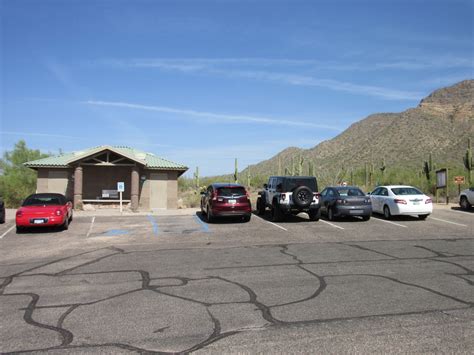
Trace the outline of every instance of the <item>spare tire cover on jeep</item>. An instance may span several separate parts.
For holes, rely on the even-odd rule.
[[[292,195],[294,204],[299,207],[301,208],[305,208],[310,206],[313,200],[313,194],[312,190],[308,187],[304,186],[299,186],[294,190]]]

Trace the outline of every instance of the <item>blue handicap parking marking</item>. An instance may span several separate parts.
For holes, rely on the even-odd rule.
[[[113,229],[108,231],[102,235],[106,236],[116,236],[129,234],[129,232],[128,230],[118,229]]]
[[[152,225],[153,229],[153,233],[156,235],[158,235],[159,231],[158,224],[154,216],[150,215],[146,216]]]
[[[203,232],[208,233],[210,232],[208,224],[204,222],[196,215],[194,215],[194,218],[197,223],[200,224],[202,233]]]

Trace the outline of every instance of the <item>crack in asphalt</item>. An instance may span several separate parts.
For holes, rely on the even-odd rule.
[[[309,296],[293,301],[271,305],[267,305],[258,300],[258,295],[254,290],[246,285],[222,276],[212,276],[193,278],[174,276],[151,278],[148,271],[139,269],[135,270],[116,270],[100,272],[77,272],[80,268],[98,263],[105,259],[120,255],[138,253],[131,251],[127,252],[122,249],[114,247],[102,248],[73,255],[48,262],[3,278],[0,288],[0,297],[30,297],[31,300],[26,307],[19,309],[23,312],[23,319],[28,325],[53,331],[60,337],[60,345],[35,349],[15,350],[11,354],[33,352],[37,351],[114,348],[145,354],[171,354],[172,352],[150,350],[123,343],[85,344],[73,345],[74,335],[70,330],[64,328],[64,322],[69,316],[82,307],[96,304],[130,294],[146,290],[169,297],[204,306],[213,326],[212,332],[206,339],[179,353],[190,353],[201,349],[224,338],[243,332],[245,329],[232,330],[223,332],[220,320],[212,312],[210,307],[217,305],[251,304],[258,310],[264,320],[272,327],[279,327],[291,325],[301,325],[357,319],[443,312],[472,308],[474,303],[418,284],[383,275],[366,273],[329,275],[320,275],[306,268],[311,265],[356,262],[355,261],[305,262],[289,251],[289,244],[281,245],[263,245],[258,248],[273,248],[278,247],[281,254],[289,257],[295,262],[269,265],[242,266],[234,267],[206,268],[202,270],[213,270],[266,267],[292,266],[304,272],[316,281],[314,292]],[[420,289],[463,305],[465,307],[455,307],[441,310],[437,309],[419,311],[377,314],[349,317],[292,321],[281,320],[272,315],[272,309],[306,302],[319,296],[327,289],[327,280],[331,278],[357,276],[381,278],[403,285]],[[137,273],[140,277],[141,287],[94,301],[70,304],[38,306],[40,295],[33,293],[6,293],[15,278],[46,276],[55,277],[81,275],[120,274],[123,273]],[[235,286],[244,291],[249,297],[248,301],[225,302],[205,302],[167,292],[165,288],[187,286],[193,281],[218,280]],[[356,244],[342,243],[337,244],[349,246],[357,249],[375,253],[390,258],[379,260],[366,260],[372,262],[379,262],[407,260],[425,260],[449,264],[464,270],[463,274],[451,273],[445,273],[450,276],[460,278],[472,286],[474,282],[466,277],[474,275],[473,270],[450,260],[450,258],[472,256],[440,252],[420,245],[412,246],[432,252],[434,257],[401,258]],[[96,258],[76,266],[54,273],[23,274],[63,261],[87,255],[107,248],[114,253]],[[34,318],[34,312],[38,309],[52,309],[55,308],[68,308],[59,317],[55,326],[38,322]],[[176,280],[180,284],[160,285],[153,285],[153,281]],[[166,331],[170,325],[154,330],[153,333],[161,333]],[[365,260],[355,260],[360,263]]]

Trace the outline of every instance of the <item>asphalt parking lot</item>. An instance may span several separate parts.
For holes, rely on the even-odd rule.
[[[470,353],[474,352],[474,213],[439,207],[425,222],[411,217],[395,218],[389,221],[374,217],[366,222],[358,219],[310,222],[304,214],[276,224],[254,215],[248,224],[227,219],[213,224],[206,224],[199,214],[119,216],[76,216],[66,232],[43,228],[16,235],[12,220],[0,227],[0,352],[107,353],[149,352],[258,353],[424,352]]]

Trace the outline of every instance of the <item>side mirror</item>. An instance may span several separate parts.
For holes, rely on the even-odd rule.
[[[201,191],[200,194],[201,196],[205,196],[206,195],[206,191]]]
[[[263,185],[264,189],[267,189],[269,187],[267,186],[269,185],[265,184]]]

